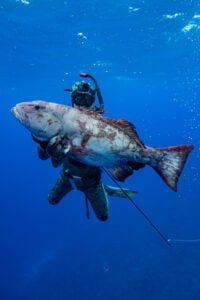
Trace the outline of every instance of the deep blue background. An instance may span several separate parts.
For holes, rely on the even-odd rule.
[[[69,95],[62,90],[79,79],[79,72],[84,71],[92,74],[97,78],[105,99],[107,116],[127,119],[135,124],[139,134],[145,144],[156,147],[164,147],[178,144],[191,143],[195,145],[195,149],[190,156],[180,179],[178,193],[172,192],[151,168],[143,169],[127,180],[125,185],[140,192],[135,200],[145,211],[168,238],[200,238],[200,205],[199,201],[200,157],[200,108],[199,103],[200,89],[200,6],[197,1],[123,0],[80,1],[26,0],[0,0],[0,116],[1,148],[0,153],[1,179],[0,183],[1,193],[0,226],[1,230],[0,261],[0,300],[41,300],[90,299],[119,300],[123,299],[200,300],[200,243],[174,243],[171,248],[165,244],[127,200],[110,198],[110,217],[108,222],[100,223],[92,213],[91,221],[86,220],[83,195],[76,190],[55,208],[47,204],[47,195],[59,171],[52,168],[49,161],[45,162],[39,160],[36,154],[35,146],[29,134],[11,115],[10,108],[18,102],[38,99],[69,104]],[[105,175],[104,182],[111,182]]]

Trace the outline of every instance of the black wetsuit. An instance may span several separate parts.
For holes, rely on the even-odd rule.
[[[108,216],[108,203],[107,194],[104,186],[101,181],[101,169],[97,167],[87,165],[79,162],[67,156],[62,163],[62,169],[60,174],[52,188],[48,196],[48,201],[52,204],[56,204],[60,202],[64,196],[68,194],[73,188],[73,182],[78,190],[82,191],[90,202],[93,209],[98,219],[103,221],[107,220]],[[38,154],[40,159],[45,160],[49,158],[49,156],[46,150],[48,143],[38,141],[34,138],[38,145]],[[52,164],[56,167],[58,162],[52,157]]]

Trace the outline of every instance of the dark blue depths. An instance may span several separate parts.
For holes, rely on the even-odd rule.
[[[104,0],[100,1],[0,0],[0,80],[1,176],[1,201],[0,220],[1,236],[0,259],[0,300],[27,299],[34,300],[95,299],[116,300],[120,299],[196,300],[200,298],[200,243],[173,244],[170,248],[164,243],[127,200],[110,198],[110,217],[107,223],[99,223],[93,214],[90,221],[86,219],[83,195],[76,191],[72,192],[59,206],[51,207],[47,202],[47,194],[59,171],[52,168],[49,162],[39,161],[34,144],[28,133],[11,115],[10,108],[18,102],[39,99],[69,104],[69,96],[62,90],[78,80],[80,71],[85,71],[94,75],[98,79],[106,104],[106,115],[115,118],[124,118],[134,123],[142,140],[148,145],[155,147],[162,147],[179,144],[189,143],[195,144],[195,149],[189,158],[179,182],[179,193],[172,192],[150,168],[138,171],[135,176],[128,179],[125,184],[139,192],[135,200],[145,211],[168,238],[200,238],[200,206],[199,202],[200,156],[200,119],[199,96],[200,78],[199,74],[200,14],[200,6],[197,1],[164,1],[152,0],[118,1]],[[105,182],[111,181],[104,175]]]

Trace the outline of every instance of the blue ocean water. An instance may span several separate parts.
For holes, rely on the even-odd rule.
[[[0,300],[44,300],[87,299],[102,300],[142,299],[155,300],[200,300],[200,243],[172,243],[171,247],[167,246],[127,199],[110,198],[110,219],[104,223],[98,221],[91,210],[91,220],[86,218],[83,194],[75,190],[57,206],[50,206],[47,201],[47,195],[57,177],[59,170],[53,168],[49,161],[40,161],[37,156],[35,146],[28,132],[15,120],[10,112],[10,108],[19,102],[39,99],[66,104],[70,104],[70,95],[65,93],[63,88],[70,87],[79,77],[79,73],[84,71],[94,75],[98,81],[105,101],[106,116],[127,119],[136,125],[139,134],[144,143],[153,147],[163,147],[181,144],[195,144],[195,149],[189,157],[179,182],[177,194],[170,190],[152,169],[146,168],[137,172],[125,182],[124,186],[135,189],[140,193],[133,199],[138,204],[168,238],[189,239],[200,238],[200,206],[199,202],[200,158],[200,108],[199,103],[200,89],[200,4],[196,1],[179,0],[153,1],[141,0],[64,1],[40,0],[0,0],[0,64],[1,72],[0,76],[1,164],[1,203],[0,218],[1,236],[0,259]],[[111,183],[109,178],[105,175],[104,182]]]

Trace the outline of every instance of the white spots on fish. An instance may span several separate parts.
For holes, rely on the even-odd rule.
[[[165,161],[165,173],[168,173],[169,177],[172,173],[172,169],[174,169],[174,168],[178,170],[179,168],[180,163],[180,159],[178,155],[177,157],[177,154],[172,152],[173,153],[168,153],[167,155],[167,159]]]
[[[173,187],[177,179],[178,173],[179,170],[182,163],[182,158],[176,153],[178,152],[167,152],[165,156],[165,153],[162,160],[162,165],[163,165],[162,169],[162,173],[170,184],[171,184]]]

